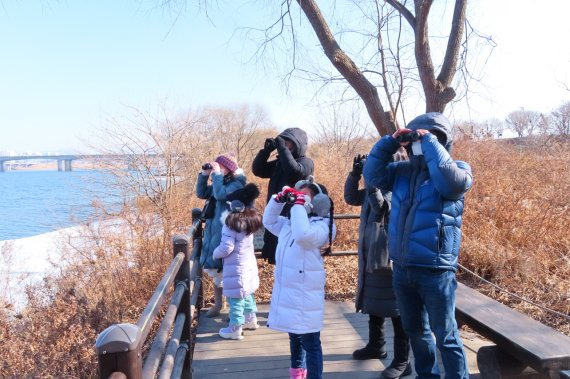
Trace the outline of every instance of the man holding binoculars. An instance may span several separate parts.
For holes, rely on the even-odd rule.
[[[367,184],[380,188],[383,192],[392,191],[392,205],[388,230],[388,246],[390,258],[393,263],[393,285],[404,329],[409,338],[415,359],[415,369],[419,378],[440,378],[436,357],[436,346],[440,351],[447,378],[469,378],[465,355],[455,319],[455,305],[456,273],[461,239],[461,228],[465,194],[472,186],[473,178],[470,166],[465,162],[452,160],[450,153],[452,143],[451,124],[441,113],[431,112],[417,117],[408,124],[406,129],[399,129],[392,135],[383,136],[372,149],[364,166],[363,174]],[[408,150],[409,161],[392,162],[392,156],[401,146]],[[436,338],[436,344],[433,340],[432,331]]]
[[[252,171],[255,176],[262,178],[269,178],[267,201],[271,200],[271,196],[280,192],[284,186],[293,187],[298,181],[306,179],[313,174],[314,166],[313,161],[305,155],[308,145],[308,138],[306,132],[299,128],[287,128],[276,137],[266,139],[263,149],[259,151],[252,164]],[[275,252],[277,244],[277,237],[265,230],[264,237],[264,244],[261,256],[271,264],[275,264]],[[271,153],[277,149],[277,154],[276,159],[270,160]],[[290,210],[290,205],[286,205],[283,211],[285,215]]]

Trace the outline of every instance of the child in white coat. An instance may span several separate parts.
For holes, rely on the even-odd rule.
[[[258,329],[256,313],[257,309],[253,294],[259,286],[258,268],[253,246],[253,233],[263,225],[261,215],[253,206],[254,201],[259,195],[259,190],[254,184],[249,183],[244,188],[231,193],[227,197],[231,213],[225,219],[225,224],[222,229],[221,243],[213,252],[213,257],[223,261],[223,293],[229,304],[229,326],[219,330],[219,334],[222,338],[231,339],[242,339],[242,329]]]
[[[337,230],[332,219],[332,203],[323,186],[318,185],[312,178],[298,182],[294,188],[286,188],[271,199],[265,209],[263,220],[264,227],[278,237],[274,275],[274,283],[267,326],[272,329],[289,333],[290,341],[291,359],[290,378],[322,378],[323,362],[320,333],[323,328],[325,273],[322,249],[328,244],[324,254],[329,252]],[[280,215],[286,202],[293,203],[289,218]]]

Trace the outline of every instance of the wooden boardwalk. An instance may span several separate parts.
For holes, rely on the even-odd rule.
[[[258,304],[260,329],[253,331],[244,331],[244,340],[224,340],[217,335],[219,328],[227,326],[227,312],[218,317],[211,319],[205,316],[203,312],[200,316],[192,367],[193,379],[209,378],[245,378],[249,379],[264,378],[288,378],[289,356],[288,334],[273,331],[266,327],[268,304]],[[368,315],[355,314],[353,302],[326,302],[324,329],[321,334],[324,359],[324,378],[379,378],[379,374],[393,359],[393,334],[391,322],[387,319],[386,328],[388,358],[384,360],[374,360],[358,361],[352,360],[352,351],[365,345],[368,337]],[[462,333],[470,367],[471,377],[476,378],[478,373],[475,355],[478,348],[489,343],[469,334]]]

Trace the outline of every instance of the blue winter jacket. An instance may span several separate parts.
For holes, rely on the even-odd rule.
[[[207,199],[213,195],[216,200],[215,211],[213,218],[206,220],[204,232],[202,249],[200,259],[200,263],[204,268],[213,269],[222,269],[222,259],[213,259],[213,250],[220,244],[222,235],[222,230],[227,214],[229,211],[229,206],[226,202],[227,195],[239,189],[243,188],[246,182],[246,178],[241,169],[232,177],[229,176],[225,177],[220,173],[213,173],[211,176],[212,180],[212,184],[208,185],[208,180],[209,176],[199,173],[196,183],[196,193],[198,198],[203,199]]]
[[[392,208],[389,221],[388,234],[388,246],[391,258],[397,265],[456,270],[461,239],[462,216],[464,205],[464,194],[472,185],[473,178],[470,166],[463,161],[453,161],[448,151],[451,146],[450,122],[440,113],[427,113],[416,118],[408,125],[409,129],[439,130],[447,137],[440,143],[435,135],[430,133],[421,138],[422,155],[410,155],[410,161],[392,162],[392,156],[401,145],[391,136],[385,136],[376,143],[370,152],[363,171],[366,182],[385,191],[392,191]]]

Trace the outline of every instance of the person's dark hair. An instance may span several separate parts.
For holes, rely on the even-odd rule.
[[[328,255],[332,252],[332,236],[334,220],[334,203],[332,199],[333,198],[330,198],[331,204],[329,218],[329,244],[323,251],[321,255],[323,256]]]
[[[235,173],[230,171],[225,176],[224,174],[223,180],[223,184],[225,185],[229,183],[235,179]]]
[[[251,234],[260,229],[262,225],[262,217],[260,213],[254,208],[247,208],[242,212],[230,213],[225,220],[225,224],[231,229],[237,232],[243,232],[247,235]]]

